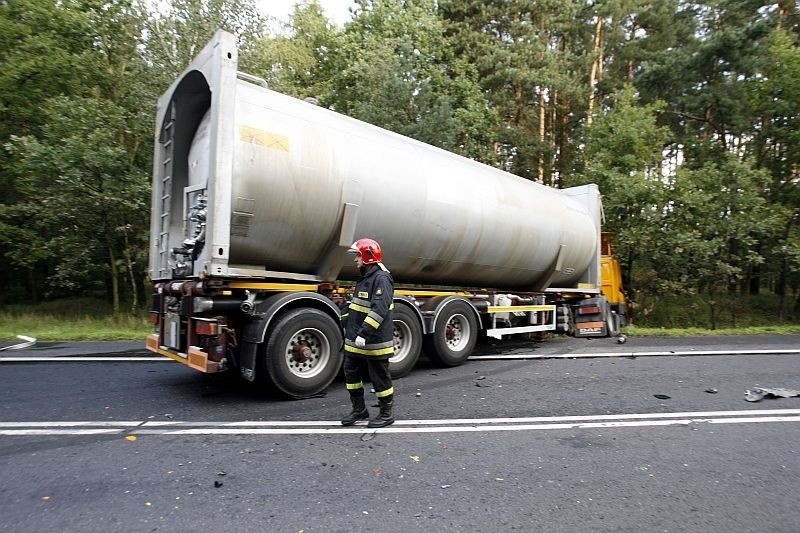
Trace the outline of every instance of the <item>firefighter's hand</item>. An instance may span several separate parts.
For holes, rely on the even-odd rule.
[[[363,348],[364,347],[366,343],[364,338],[360,336],[357,336],[355,340],[355,343],[356,347],[361,348]]]

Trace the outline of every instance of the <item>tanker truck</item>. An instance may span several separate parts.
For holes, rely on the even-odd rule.
[[[147,337],[146,348],[204,373],[230,372],[296,399],[325,391],[341,369],[343,337],[339,316],[351,295],[357,273],[345,250],[359,237],[371,237],[383,245],[384,261],[395,279],[393,377],[409,374],[422,352],[441,366],[459,366],[469,357],[480,335],[500,339],[509,335],[555,332],[582,337],[615,336],[626,320],[624,295],[620,291],[618,264],[602,250],[600,193],[594,184],[560,190],[548,187],[269,89],[264,81],[237,71],[237,50],[234,36],[220,30],[158,101],[153,179],[149,273],[154,287],[150,315],[155,331]]]

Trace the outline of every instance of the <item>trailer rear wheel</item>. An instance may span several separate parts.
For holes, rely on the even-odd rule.
[[[446,304],[440,311],[434,323],[434,332],[425,339],[425,350],[429,357],[441,365],[449,367],[457,366],[465,362],[473,350],[477,340],[478,332],[478,322],[473,310],[465,301],[453,301]]]
[[[261,353],[261,366],[266,372],[260,372],[278,391],[291,398],[304,398],[323,392],[335,378],[342,364],[342,336],[340,328],[332,318],[320,310],[308,308],[291,310],[279,318],[270,329],[265,346]]]
[[[394,314],[393,334],[394,340],[394,354],[389,360],[389,368],[392,378],[401,378],[412,371],[420,355],[422,347],[422,328],[420,322],[412,311],[403,305],[395,307]]]

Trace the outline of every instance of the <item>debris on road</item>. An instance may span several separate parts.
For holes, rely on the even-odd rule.
[[[707,393],[714,394],[718,393],[718,389],[714,388],[707,388],[709,389],[705,389],[706,394]]]
[[[475,386],[480,387],[490,387],[491,385],[487,383],[481,383],[482,380],[486,380],[486,376],[482,375],[476,378],[475,379]]]
[[[653,395],[655,398],[662,399],[670,399],[671,397],[667,395],[663,394],[655,394]]]
[[[756,387],[751,390],[747,390],[745,393],[745,400],[749,402],[757,402],[765,398],[784,398],[800,396],[800,391],[783,388],[772,388]]]

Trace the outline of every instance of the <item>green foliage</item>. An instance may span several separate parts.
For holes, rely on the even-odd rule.
[[[671,294],[657,296],[649,295],[638,302],[634,310],[634,324],[636,328],[662,328],[668,330],[683,328],[698,328],[712,331],[725,330],[745,330],[749,328],[762,328],[771,326],[788,325],[800,326],[800,313],[788,311],[776,295],[719,295],[712,300],[698,294]]]
[[[147,322],[147,312],[128,313],[115,312],[113,306],[101,298],[70,298],[51,300],[37,305],[21,304],[0,307],[0,339],[13,340],[18,335],[31,336],[41,341],[140,340],[144,345],[144,339],[152,330],[152,325]]]
[[[79,8],[79,3],[72,0],[57,2],[53,0],[10,0],[0,4],[0,64],[4,65],[0,72],[0,141],[4,142],[12,134],[22,135],[39,133],[44,120],[37,105],[54,95],[84,92],[86,84],[90,86],[97,82],[98,76],[92,56],[92,19],[89,13]]]
[[[333,71],[331,55],[339,46],[342,34],[333,28],[316,2],[295,6],[289,35],[267,35],[255,40],[252,49],[252,53],[241,62],[248,71],[265,79],[271,89],[300,98],[308,97],[322,99],[322,103],[331,96]]]
[[[487,105],[475,80],[476,73],[467,61],[455,57],[451,45],[444,37],[443,21],[436,14],[435,3],[431,0],[367,0],[359,2],[358,16],[345,28],[338,48],[332,53],[333,71],[332,94],[322,99],[334,109],[360,119],[458,153],[480,159],[488,157],[487,140],[495,117]]]
[[[525,178],[557,183],[559,175],[571,166],[571,131],[585,108],[587,89],[582,81],[584,65],[589,54],[581,46],[584,28],[578,28],[586,4],[578,0],[554,1],[485,2],[480,0],[443,0],[438,3],[440,15],[446,20],[444,25],[457,57],[465,59],[474,67],[478,82],[496,117],[492,122],[492,158],[486,160]]]
[[[784,226],[786,219],[785,212],[769,207],[761,194],[767,174],[754,169],[748,164],[730,157],[718,164],[708,164],[698,170],[682,169],[677,172],[670,196],[669,209],[664,218],[664,224],[672,238],[664,243],[668,254],[661,254],[659,272],[667,271],[671,274],[661,277],[663,282],[675,288],[693,288],[710,294],[736,288],[752,268],[763,263],[764,259],[756,246]]]
[[[153,84],[159,94],[166,90],[174,79],[190,62],[196,56],[218,29],[223,29],[236,35],[241,54],[247,57],[256,38],[262,34],[265,22],[264,17],[259,13],[254,0],[168,0],[160,4],[159,12],[148,12],[144,22],[146,32],[143,40],[144,54],[151,68],[148,74],[149,81]],[[140,10],[147,11],[146,4],[142,4]]]
[[[103,341],[136,340],[141,341],[144,347],[144,339],[152,330],[152,326],[148,323],[144,314],[115,314],[110,310],[106,315],[85,315],[81,314],[59,315],[42,314],[41,312],[20,314],[9,314],[0,312],[0,339],[13,340],[18,335],[32,336],[41,342],[46,341]]]
[[[596,116],[594,121],[583,130],[585,164],[582,171],[567,181],[568,186],[596,182],[604,196],[605,229],[615,234],[615,250],[628,276],[627,286],[634,291],[655,289],[645,285],[652,269],[663,272],[655,258],[663,251],[664,227],[663,216],[670,197],[668,187],[660,169],[661,149],[667,142],[669,133],[666,129],[657,125],[658,112],[663,108],[660,103],[643,106],[639,104],[632,87],[628,86],[617,94],[610,107]],[[645,271],[642,276],[633,276],[640,271]]]
[[[8,242],[11,256],[20,260],[33,248],[39,252],[38,259],[47,259],[54,271],[48,279],[49,288],[56,294],[101,284],[95,288],[101,290],[112,266],[108,263],[118,258],[124,237],[142,239],[139,223],[147,213],[148,179],[143,170],[132,165],[124,146],[117,142],[126,127],[126,112],[106,99],[57,97],[50,99],[48,107],[43,111],[48,118],[48,128],[41,138],[12,136],[8,147],[16,162],[14,166],[19,178],[18,185],[26,198],[9,209],[17,226],[26,226],[39,242]]]

